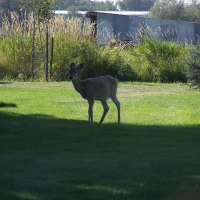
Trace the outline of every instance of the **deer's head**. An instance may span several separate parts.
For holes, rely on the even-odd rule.
[[[73,63],[71,63],[70,66],[69,72],[70,78],[71,80],[75,78],[77,75],[78,71],[80,71],[83,67],[83,63],[82,63],[76,67],[75,68],[75,64]]]

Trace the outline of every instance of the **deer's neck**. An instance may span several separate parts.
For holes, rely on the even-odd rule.
[[[82,84],[81,80],[77,77],[75,77],[72,81],[73,84],[75,89],[77,89],[75,90],[81,94],[82,94]]]

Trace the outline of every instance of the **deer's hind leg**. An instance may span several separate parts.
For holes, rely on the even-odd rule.
[[[104,109],[104,110],[103,114],[99,123],[99,125],[101,125],[106,115],[109,110],[109,106],[108,106],[106,101],[101,101],[102,105]]]
[[[118,126],[120,123],[120,103],[117,98],[116,96],[112,96],[111,99],[113,101],[117,108],[118,112]]]

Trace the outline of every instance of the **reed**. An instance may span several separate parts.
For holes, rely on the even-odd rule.
[[[21,80],[22,76],[24,81],[24,79],[30,78],[31,68],[32,40],[34,24],[34,20],[32,15],[26,15],[26,13],[22,19],[16,12],[9,12],[10,16],[1,16],[2,20],[2,23],[0,31],[0,57],[1,59],[0,64],[1,78],[6,77],[12,79],[17,79]],[[83,21],[79,18],[66,18],[59,16],[49,21],[48,27],[50,39],[53,37],[55,38],[55,47],[54,51],[55,57],[55,61],[54,66],[57,71],[57,63],[62,64],[60,67],[62,71],[62,65],[66,65],[72,59],[68,58],[73,54],[74,48],[72,48],[73,44],[86,39],[90,36],[93,25]],[[43,59],[41,53],[45,51],[45,46],[46,24],[36,22],[35,25],[35,63],[34,70],[37,78],[41,79],[43,76],[41,71],[43,71]],[[67,54],[69,49],[71,53]]]

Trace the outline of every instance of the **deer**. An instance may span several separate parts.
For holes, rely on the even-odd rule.
[[[84,80],[80,80],[78,76],[78,72],[83,68],[83,63],[82,63],[77,66],[76,67],[74,63],[71,63],[70,66],[69,72],[70,78],[76,91],[81,94],[82,98],[87,100],[89,105],[88,113],[89,119],[88,118],[88,123],[89,127],[94,125],[93,118],[93,109],[94,101],[96,100],[101,102],[104,110],[101,118],[98,125],[102,125],[103,122],[105,117],[109,110],[109,105],[108,107],[107,100],[110,98],[116,106],[117,107],[118,115],[118,126],[120,123],[120,103],[117,98],[116,96],[117,92],[118,80],[110,75],[100,76],[92,78],[88,78]]]

